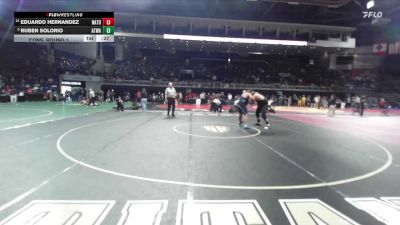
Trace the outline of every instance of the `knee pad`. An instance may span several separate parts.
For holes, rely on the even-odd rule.
[[[263,119],[266,120],[267,120],[267,118],[266,113],[263,113],[262,116]]]

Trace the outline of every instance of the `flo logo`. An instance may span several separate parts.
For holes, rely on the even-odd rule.
[[[203,126],[205,130],[213,133],[225,133],[229,132],[229,128],[228,126],[212,125],[205,125],[207,126]]]
[[[383,13],[381,12],[365,11],[363,13],[363,18],[381,18],[383,17]]]

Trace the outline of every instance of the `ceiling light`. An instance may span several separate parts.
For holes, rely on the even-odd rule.
[[[286,45],[303,46],[307,46],[307,42],[303,41],[282,40],[266,39],[262,39],[240,38],[221,37],[209,36],[200,36],[184,35],[164,34],[163,37],[165,39],[187,40],[197,41],[201,41],[216,42],[221,43],[219,42],[230,43],[242,43],[253,44],[274,45]]]

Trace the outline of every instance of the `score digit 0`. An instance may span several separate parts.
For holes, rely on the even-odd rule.
[[[103,26],[114,26],[114,18],[103,18]]]
[[[114,27],[112,26],[103,26],[103,34],[111,35],[114,34]]]

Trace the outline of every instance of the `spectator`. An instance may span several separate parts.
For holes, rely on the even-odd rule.
[[[142,110],[145,111],[147,110],[147,104],[148,96],[147,92],[145,88],[144,87],[140,93],[141,99],[140,99]]]
[[[335,101],[337,101],[335,95],[331,95],[331,96],[328,103],[329,109],[328,114],[331,118],[332,117],[335,115],[335,111],[337,102]]]
[[[115,111],[124,111],[124,103],[121,97],[118,97],[117,101],[116,102],[117,105],[115,109],[117,110]]]
[[[89,107],[92,103],[94,105],[92,106],[96,106],[96,98],[95,93],[90,87],[89,92],[89,101],[88,105]]]
[[[314,108],[315,108],[319,109],[320,107],[319,103],[320,105],[320,95],[315,95],[314,98]]]
[[[136,95],[136,100],[137,102],[141,102],[141,97],[142,99],[141,95],[141,91],[139,90],[137,90]]]

